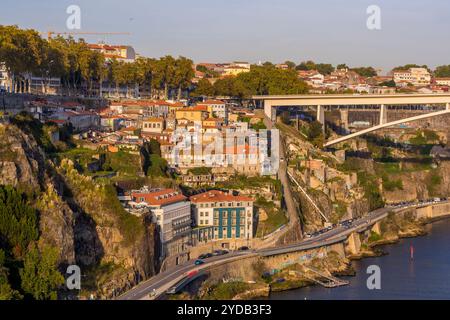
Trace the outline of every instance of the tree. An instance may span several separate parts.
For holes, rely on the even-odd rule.
[[[249,97],[253,95],[265,95],[288,94],[302,94],[308,91],[306,83],[299,79],[295,70],[284,70],[276,68],[274,65],[264,65],[262,66],[252,66],[250,72],[242,73],[235,77],[227,77],[217,80],[214,84],[215,95],[231,96],[240,98]]]
[[[390,81],[385,81],[378,84],[381,86],[392,87],[396,87],[396,84],[394,80],[388,80]]]
[[[316,65],[316,70],[320,73],[324,75],[328,75],[332,73],[335,69],[334,68],[331,64],[325,64],[321,63]]]
[[[174,83],[175,73],[175,66],[176,60],[172,56],[168,55],[167,56],[160,58],[156,65],[157,69],[157,73],[159,82],[159,88],[164,90],[164,99],[168,99],[169,92],[170,86]]]
[[[368,66],[370,67],[362,67],[352,68],[351,70],[355,72],[361,76],[364,77],[372,77],[377,76],[377,74],[376,70],[372,67]]]
[[[149,158],[150,162],[150,164],[147,170],[147,176],[154,177],[167,177],[168,164],[167,161],[156,154],[151,154]]]
[[[320,122],[316,121],[312,121],[314,122],[311,122],[308,131],[308,139],[315,145],[319,147],[322,147],[324,141],[323,126]]]
[[[12,289],[8,281],[8,270],[5,266],[6,257],[4,251],[0,249],[0,301],[5,300],[11,300],[20,299],[22,298],[18,291]]]
[[[24,266],[20,270],[21,286],[25,293],[30,295],[37,300],[57,300],[57,291],[60,286],[64,284],[64,278],[57,269],[58,257],[58,249],[47,246],[43,247],[41,251],[33,244],[31,244],[24,260]]]
[[[436,67],[436,68],[434,72],[435,77],[450,77],[450,65],[444,65]]]
[[[8,186],[0,186],[0,247],[13,250],[16,257],[20,257],[23,253],[31,241],[36,241],[39,235],[38,230],[38,219],[36,210],[30,206],[24,194],[22,194],[12,187]]]
[[[407,70],[411,68],[424,68],[430,71],[429,67],[426,65],[411,64],[407,64],[403,66],[398,66],[393,69],[393,71],[398,71]]]
[[[181,99],[182,90],[187,89],[191,83],[191,81],[195,74],[193,67],[193,61],[184,57],[180,56],[175,62],[175,70],[173,80],[173,86],[178,89],[177,100]]]
[[[191,92],[191,96],[195,97],[206,96],[213,96],[214,94],[214,88],[210,81],[207,79],[200,79],[196,87],[192,93]]]
[[[295,69],[296,65],[294,62],[290,61],[286,61],[283,63],[287,65],[289,69]]]
[[[342,69],[348,69],[349,67],[344,63],[342,64],[338,64],[336,67],[336,69],[339,69],[337,70]]]
[[[300,63],[296,68],[296,70],[308,71],[309,70],[315,70],[316,68],[316,64],[312,61],[310,60],[305,62],[305,61]]]

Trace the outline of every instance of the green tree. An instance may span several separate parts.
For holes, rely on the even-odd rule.
[[[362,67],[352,68],[351,70],[355,72],[361,76],[366,77],[372,77],[377,76],[377,74],[376,70],[372,67],[368,66],[370,67]]]
[[[5,266],[6,257],[4,251],[0,249],[0,301],[3,300],[11,300],[20,299],[22,298],[18,291],[12,289],[9,283],[8,278],[8,270]]]
[[[396,87],[396,84],[394,80],[389,80],[391,81],[385,81],[378,84],[381,86],[392,87]]]
[[[313,61],[309,60],[310,61],[305,61],[300,63],[296,68],[298,70],[308,71],[309,70],[316,70],[316,65]]]
[[[18,257],[22,256],[23,253],[31,241],[36,241],[39,235],[38,228],[38,219],[36,210],[30,206],[24,194],[22,194],[14,188],[10,186],[0,186],[0,247],[14,250],[14,255]]]
[[[434,72],[435,77],[450,77],[450,65],[444,65],[436,67],[436,68]]]
[[[215,95],[214,94],[214,87],[209,80],[204,78],[205,79],[200,79],[196,87],[192,93],[191,92],[191,96],[196,97],[207,96],[207,97]]]
[[[296,65],[294,62],[287,60],[289,61],[286,61],[283,63],[287,65],[289,69],[295,69]]]
[[[405,64],[407,65],[399,66],[396,67],[392,70],[395,71],[407,70],[411,68],[424,68],[430,71],[429,67],[427,65],[409,64]]]
[[[149,158],[150,164],[147,170],[147,176],[154,177],[167,177],[168,164],[167,161],[156,154],[151,154]]]
[[[21,286],[25,293],[30,295],[37,300],[57,300],[57,291],[64,283],[64,278],[57,269],[58,257],[58,253],[57,249],[46,246],[40,251],[35,245],[31,245],[24,259],[24,267],[20,270]]]
[[[328,75],[332,73],[335,69],[331,64],[327,64],[321,63],[316,65],[316,70],[320,73],[324,75]]]

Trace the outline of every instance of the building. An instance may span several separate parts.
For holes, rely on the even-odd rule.
[[[181,108],[175,111],[175,116],[178,122],[178,120],[180,120],[184,119],[190,121],[194,121],[192,122],[198,121],[200,122],[208,118],[209,114],[209,113],[206,106],[194,106],[196,107]]]
[[[114,116],[102,115],[100,119],[100,124],[102,129],[110,131],[117,131],[120,127],[120,123],[122,119],[116,116]]]
[[[147,118],[143,120],[142,121],[142,132],[145,133],[155,133],[160,134],[163,132],[164,128],[164,119],[162,118]]]
[[[394,80],[396,84],[403,84],[401,83],[411,84],[417,86],[423,86],[430,85],[431,81],[431,75],[426,68],[411,68],[407,70],[400,70],[394,71]]]
[[[450,86],[450,78],[448,77],[444,78],[435,78],[435,81],[436,85],[443,86]]]
[[[67,123],[70,123],[75,131],[84,131],[90,129],[97,129],[100,125],[100,116],[96,113],[85,111],[66,111],[62,112],[55,112],[49,120],[63,121]]]
[[[212,228],[212,239],[216,240],[237,239],[253,239],[253,228],[254,222],[253,205],[254,201],[252,198],[244,196],[235,196],[231,194],[216,190],[212,190],[207,192],[196,195],[190,197],[192,208],[193,218],[196,226]]]
[[[160,230],[160,235],[163,252],[162,256],[165,257],[179,254],[184,252],[190,244],[191,222],[191,207],[190,203],[182,193],[173,189],[150,189],[145,188],[131,192],[131,200],[130,204],[134,207],[145,207],[149,208],[152,214],[153,222],[157,223]]]
[[[88,48],[94,51],[100,52],[104,55],[107,60],[116,59],[120,61],[129,62],[133,62],[136,58],[136,54],[134,48],[130,46],[122,45],[110,45],[101,43],[99,44],[88,44]]]
[[[11,86],[10,80],[6,67],[4,63],[0,63],[0,92],[10,92],[11,90],[10,86]]]
[[[206,106],[208,111],[212,117],[222,118],[226,120],[227,122],[228,115],[228,111],[225,102],[224,102],[220,100],[207,100],[203,102],[198,104],[198,106]]]

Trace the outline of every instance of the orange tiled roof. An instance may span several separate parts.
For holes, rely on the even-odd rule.
[[[217,190],[210,190],[210,191],[196,195],[190,197],[189,200],[194,203],[216,202],[235,201],[254,201],[252,198],[244,196],[236,196]]]
[[[140,198],[144,198],[144,201],[148,204],[154,206],[162,206],[186,200],[187,199],[183,194],[176,190],[172,189],[165,189],[152,192],[132,192],[131,196],[138,201]]]

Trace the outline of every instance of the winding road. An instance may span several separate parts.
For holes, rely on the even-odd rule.
[[[286,245],[252,251],[240,251],[232,252],[226,255],[213,257],[205,260],[205,264],[198,266],[194,265],[193,261],[189,261],[181,265],[177,266],[155,276],[148,280],[141,283],[116,299],[120,300],[141,300],[150,299],[149,294],[154,291],[157,297],[186,277],[186,274],[195,270],[202,270],[214,266],[242,259],[259,256],[267,256],[283,254],[291,252],[313,249],[344,241],[351,233],[365,230],[377,222],[385,218],[390,211],[397,212],[410,208],[415,208],[425,206],[431,204],[410,204],[394,208],[389,207],[378,209],[369,213],[364,217],[354,221],[350,227],[339,226],[315,237],[303,240],[295,244]],[[444,203],[449,201],[442,201],[438,203]]]

